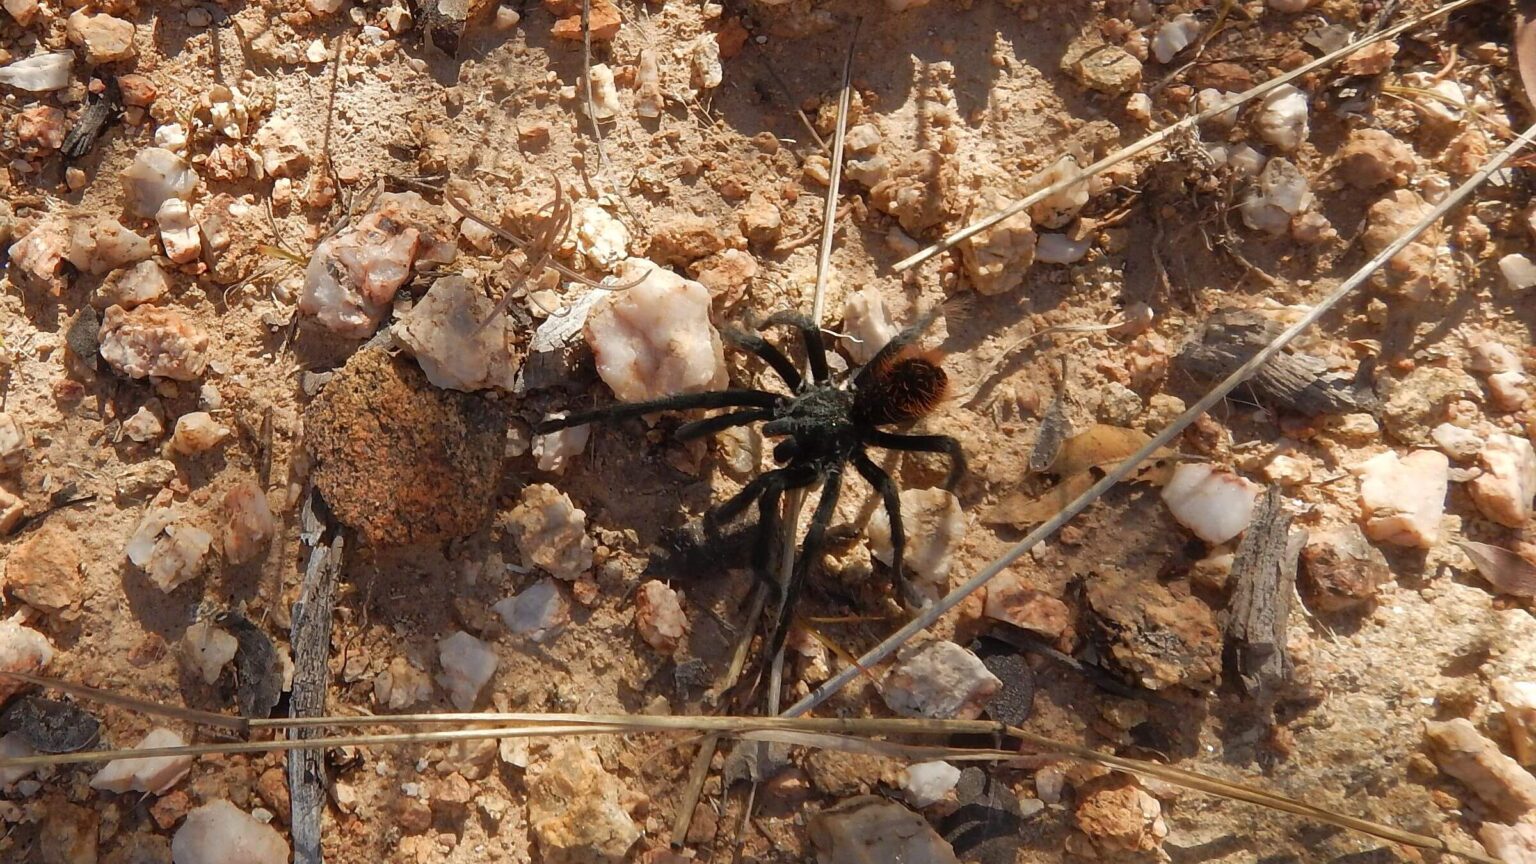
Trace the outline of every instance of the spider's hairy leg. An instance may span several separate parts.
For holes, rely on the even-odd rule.
[[[774,547],[778,541],[781,522],[780,503],[784,492],[793,489],[802,488],[815,482],[817,475],[814,469],[807,466],[799,466],[771,473],[778,476],[764,490],[758,499],[759,509],[759,519],[751,555],[751,564],[754,577],[771,589],[775,597],[780,596],[783,587],[777,581],[771,567]]]
[[[601,408],[571,414],[564,417],[544,419],[534,425],[535,434],[544,434],[589,423],[621,420],[658,412],[705,408],[736,407],[771,408],[783,397],[778,394],[752,389],[733,388],[726,390],[679,394],[636,403],[618,403]]]
[[[827,383],[830,379],[827,352],[820,327],[808,317],[800,313],[786,310],[773,314],[766,320],[765,325],[789,325],[798,329],[803,339],[813,382],[818,383]]]
[[[853,454],[852,461],[856,469],[880,494],[889,524],[889,535],[892,548],[892,580],[894,594],[899,603],[916,603],[917,597],[906,579],[904,571],[904,554],[905,540],[898,487],[890,476],[870,459],[862,449]]]
[[[771,661],[783,649],[793,618],[793,610],[799,594],[812,566],[819,563],[826,532],[831,521],[840,492],[842,475],[840,466],[828,469],[825,473],[825,480],[818,503],[797,558],[789,584],[785,586],[769,651],[764,655]]]
[[[676,428],[672,436],[674,440],[683,441],[712,434],[725,429],[771,418],[774,413],[769,409],[747,409],[685,423]]]
[[[784,468],[772,470],[756,477],[728,500],[707,512],[704,517],[706,528],[712,531],[732,521],[752,503],[760,498],[768,491],[792,477],[800,480],[809,469],[800,466],[791,466]],[[814,473],[810,478],[796,485],[805,485],[814,480]],[[795,486],[779,486],[779,491]]]
[[[866,443],[877,447],[905,451],[944,453],[951,459],[951,467],[944,485],[944,489],[952,491],[967,470],[967,463],[960,445],[955,438],[944,435],[903,435],[876,429],[869,431]]]
[[[779,376],[792,392],[798,391],[802,382],[801,374],[792,362],[779,348],[758,335],[734,329],[727,329],[721,333],[726,340],[754,354],[767,363]]]

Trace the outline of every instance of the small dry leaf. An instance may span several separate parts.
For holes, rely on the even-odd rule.
[[[1064,441],[1049,469],[1065,479],[1034,499],[1022,492],[1015,492],[1004,498],[982,517],[985,524],[1006,524],[1021,528],[1044,522],[1052,517],[1089,488],[1111,467],[1133,454],[1152,439],[1140,430],[1099,424]],[[1128,478],[1129,482],[1144,482],[1159,485],[1165,484],[1171,475],[1174,451],[1165,447],[1159,449]]]
[[[1129,428],[1097,424],[1085,431],[1066,440],[1051,468],[1054,473],[1064,476],[1073,475],[1093,467],[1117,463],[1134,453],[1151,440],[1151,436],[1139,430]],[[1166,458],[1174,454],[1167,447],[1155,452],[1155,458]]]
[[[1523,597],[1536,597],[1536,565],[1511,550],[1488,544],[1456,538],[1455,543],[1468,555],[1481,575],[1500,593]]]
[[[1006,524],[1021,528],[1047,521],[1095,483],[1096,479],[1091,473],[1083,472],[1068,477],[1036,498],[1031,498],[1022,492],[1014,492],[1000,501],[981,518],[985,524]]]

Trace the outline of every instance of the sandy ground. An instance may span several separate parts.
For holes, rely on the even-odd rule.
[[[939,153],[952,181],[925,193],[943,211],[919,242],[961,225],[979,187],[1017,198],[1029,177],[1072,150],[1087,161],[1145,134],[1121,96],[1093,92],[1061,67],[1081,42],[1122,44],[1187,11],[1208,27],[1225,3],[1161,3],[1138,32],[1131,3],[937,3],[896,15],[880,4],[624,4],[618,37],[594,44],[593,59],[616,69],[621,109],[597,145],[578,106],[581,43],[552,37],[553,13],[533,4],[475,19],[449,58],[392,7],[361,5],[320,17],[290,3],[115,3],[107,10],[134,24],[135,58],[96,67],[99,78],[138,72],[159,90],[153,105],[113,124],[83,159],[27,152],[7,119],[5,190],[18,239],[50,213],[102,212],[154,238],[153,226],[124,212],[119,176],[162,124],[190,119],[216,85],[236,86],[251,102],[250,131],[280,120],[300,131],[311,166],[287,181],[226,177],[202,158],[200,203],[224,192],[252,203],[220,268],[173,267],[168,305],[208,331],[210,368],[200,381],[147,383],[83,364],[65,350],[66,327],[104,279],[79,273],[56,296],[8,274],[0,292],[0,342],[10,358],[0,403],[31,435],[24,467],[0,478],[35,513],[62,487],[97,495],[0,539],[3,559],[41,532],[79,554],[66,608],[48,614],[5,596],[56,648],[48,674],[173,705],[232,711],[232,671],[210,686],[186,668],[179,643],[198,617],[239,607],[283,647],[306,553],[296,526],[304,485],[305,374],[337,368],[360,346],[294,313],[300,270],[272,246],[306,257],[353,201],[452,174],[486,214],[547,201],[552,180],[625,223],[636,254],[698,222],[719,245],[751,250],[757,274],[714,297],[721,323],[811,305],[815,242],[826,187],[813,178],[820,153],[796,109],[829,137],[851,20],[862,17],[853,75],[858,123],[873,124],[892,163],[924,149]],[[1211,311],[1236,306],[1283,316],[1321,295],[1366,259],[1361,240],[1368,208],[1389,189],[1351,186],[1336,157],[1351,128],[1384,128],[1415,149],[1411,188],[1466,176],[1463,151],[1498,147],[1500,121],[1431,127],[1413,100],[1378,89],[1409,70],[1446,68],[1496,115],[1520,125],[1501,6],[1489,3],[1404,38],[1386,77],[1311,74],[1311,134],[1294,155],[1334,233],[1311,243],[1249,231],[1229,208],[1248,185],[1174,148],[1168,159],[1118,167],[1085,206],[1093,246],[1073,265],[1034,264],[1020,288],[981,296],[956,254],[901,275],[891,266],[915,247],[861,183],[848,179],[825,305],[834,331],[854,290],[876,288],[897,322],[953,297],[932,337],[960,394],[918,427],[957,436],[973,468],[957,491],[967,524],[948,576],[956,585],[1024,534],[982,519],[1003,498],[1049,485],[1026,468],[1040,418],[1060,387],[1074,429],[1099,421],[1156,430],[1205,387],[1168,360]],[[662,575],[682,593],[691,631],[674,657],[656,651],[637,635],[634,599],[657,540],[742,485],[717,447],[676,445],[634,420],[596,429],[585,452],[557,476],[511,446],[490,524],[463,539],[349,554],[335,613],[330,704],[337,713],[379,712],[374,681],[398,658],[435,675],[439,640],[459,629],[483,636],[500,660],[480,705],[519,710],[706,713],[753,585],[745,570]],[[1297,678],[1270,713],[1229,689],[1171,687],[1133,709],[1080,675],[1037,658],[1032,731],[1273,788],[1344,812],[1468,844],[1489,809],[1424,757],[1421,722],[1465,715],[1505,743],[1488,683],[1536,676],[1536,630],[1528,603],[1494,595],[1450,537],[1514,546],[1530,531],[1491,523],[1454,483],[1439,540],[1427,551],[1385,546],[1392,578],[1365,608],[1335,615],[1294,608],[1288,633]],[[346,802],[324,816],[329,861],[540,861],[526,806],[546,749],[537,743],[482,770],[443,748],[366,749],[335,772]],[[1505,283],[1495,262],[1529,246],[1529,185],[1521,172],[1452,215],[1441,287],[1419,302],[1367,290],[1326,318],[1301,347],[1349,363],[1376,352],[1380,392],[1427,365],[1463,370],[1472,342],[1505,343],[1528,364],[1533,301]],[[218,797],[287,821],[276,756],[202,759],[174,793],[160,797],[94,792],[87,767],[44,771],[42,784],[0,791],[0,858],[61,861],[56,831],[66,817],[94,831],[101,861],[160,861],[185,811]],[[1066,602],[1075,621],[1055,644],[1075,653],[1088,643],[1084,592],[1108,583],[1148,607],[1193,596],[1214,619],[1222,604],[1191,573],[1210,552],[1173,521],[1153,485],[1122,487],[1012,571],[1027,585]],[[1360,519],[1358,481],[1347,469],[1377,452],[1428,443],[1382,434],[1350,436],[1243,399],[1232,399],[1185,436],[1179,448],[1283,488],[1300,526],[1315,532]],[[809,816],[862,790],[895,794],[895,770],[871,761],[803,752],[738,839],[739,800],[722,803],[715,778],[680,853],[687,860],[807,861]],[[1406,849],[1243,805],[1157,786],[1168,837],[1157,844],[1176,861],[1382,861],[1420,858]],[[124,559],[123,548],[156,494],[214,524],[226,492],[271,461],[265,487],[281,528],[263,556],[236,566],[214,557],[196,579],[167,594]],[[1160,126],[1190,112],[1191,95],[1228,62],[1259,81],[1316,55],[1301,38],[1328,23],[1361,33],[1381,4],[1326,0],[1295,16],[1240,2],[1195,64],[1147,62],[1141,84]],[[570,626],[542,645],[506,633],[490,606],[540,579],[512,539],[509,513],[529,483],[554,484],[585,512],[598,557],[591,580],[559,586],[573,608]],[[802,614],[869,617],[824,628],[829,639],[857,654],[895,626],[896,610],[859,537],[878,500],[856,481],[838,511],[839,540]],[[662,862],[693,749],[639,737],[592,742],[643,834],[629,858]],[[1093,772],[1069,769],[1067,792],[1030,812],[1001,852],[961,851],[962,860],[1044,861],[1128,854],[1081,843],[1073,793]],[[123,437],[123,422],[152,401],[166,419],[211,406],[203,385],[216,387],[213,414],[237,433],[213,451],[189,457]],[[518,439],[544,411],[608,398],[588,370],[566,390],[503,399]],[[38,45],[66,48],[65,11],[47,4],[28,27],[0,15],[0,49],[18,60]],[[494,298],[514,284],[516,256],[462,240],[450,271],[474,270]],[[641,49],[655,51],[668,104],[657,120],[635,116],[633,80]],[[1532,409],[1499,410],[1477,386],[1462,403],[1472,426],[1529,435]],[[1063,330],[1019,341],[1050,326],[1104,324],[1141,302],[1157,313],[1144,335]],[[37,102],[80,112],[86,77],[78,64],[72,88],[51,95],[5,90],[4,117]],[[748,243],[739,225],[757,197],[782,210],[778,243]],[[105,740],[129,746],[160,721],[113,707],[102,710]],[[719,39],[724,80],[712,90],[692,87],[691,57],[701,39]],[[903,488],[930,488],[943,477],[940,461],[921,455],[887,462]],[[830,702],[827,714],[890,714],[866,679]],[[1026,803],[1043,796],[1028,768],[992,768],[990,776]],[[330,163],[343,193],[333,207],[303,202]],[[975,631],[974,605],[938,626],[940,636]],[[1294,457],[1306,470],[1278,481],[1267,469],[1276,453]],[[185,151],[198,156],[233,141],[203,129]],[[519,297],[520,346],[543,313]],[[732,356],[733,379],[748,382],[758,368]],[[1129,411],[1109,405],[1127,387],[1140,398]],[[1204,140],[1248,140],[1248,123]],[[450,707],[441,686],[418,710]],[[432,280],[420,274],[405,289],[418,298]],[[458,214],[429,194],[447,226]]]

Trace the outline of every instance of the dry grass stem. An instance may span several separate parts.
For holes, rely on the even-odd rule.
[[[1083,169],[1079,174],[1050,185],[1015,202],[1002,210],[950,234],[942,240],[896,263],[893,267],[898,273],[918,265],[1043,200],[1090,178],[1113,166],[1136,156],[1211,119],[1330,64],[1368,45],[1391,38],[1429,21],[1482,0],[1455,0],[1433,10],[1341,48],[1220,102],[1213,106],[1183,119],[1107,156]]]

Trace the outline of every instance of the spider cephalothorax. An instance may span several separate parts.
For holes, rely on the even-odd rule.
[[[966,468],[958,442],[949,436],[897,434],[878,427],[912,422],[932,412],[946,395],[947,381],[938,353],[920,350],[915,344],[930,316],[896,336],[870,362],[840,381],[831,376],[820,329],[803,316],[784,312],[768,318],[768,325],[787,324],[799,330],[805,345],[810,375],[806,378],[779,348],[754,333],[731,333],[730,340],[765,361],[789,387],[790,394],[742,388],[678,395],[644,402],[620,404],[543,421],[535,429],[541,434],[594,422],[623,419],[663,411],[726,407],[740,409],[680,425],[673,436],[682,441],[761,420],[764,436],[781,439],[772,452],[779,467],[760,475],[706,516],[706,525],[717,526],[735,518],[756,501],[760,515],[751,561],[757,577],[781,592],[781,625],[776,629],[768,657],[778,652],[787,633],[787,621],[810,566],[817,559],[840,492],[844,468],[850,464],[879,492],[890,521],[893,584],[902,600],[911,597],[903,572],[904,535],[898,490],[892,478],[867,455],[866,447],[946,453],[952,461],[945,488],[953,488]],[[771,573],[773,541],[779,530],[781,498],[786,491],[808,487],[821,480],[825,483],[788,586],[780,586]]]

